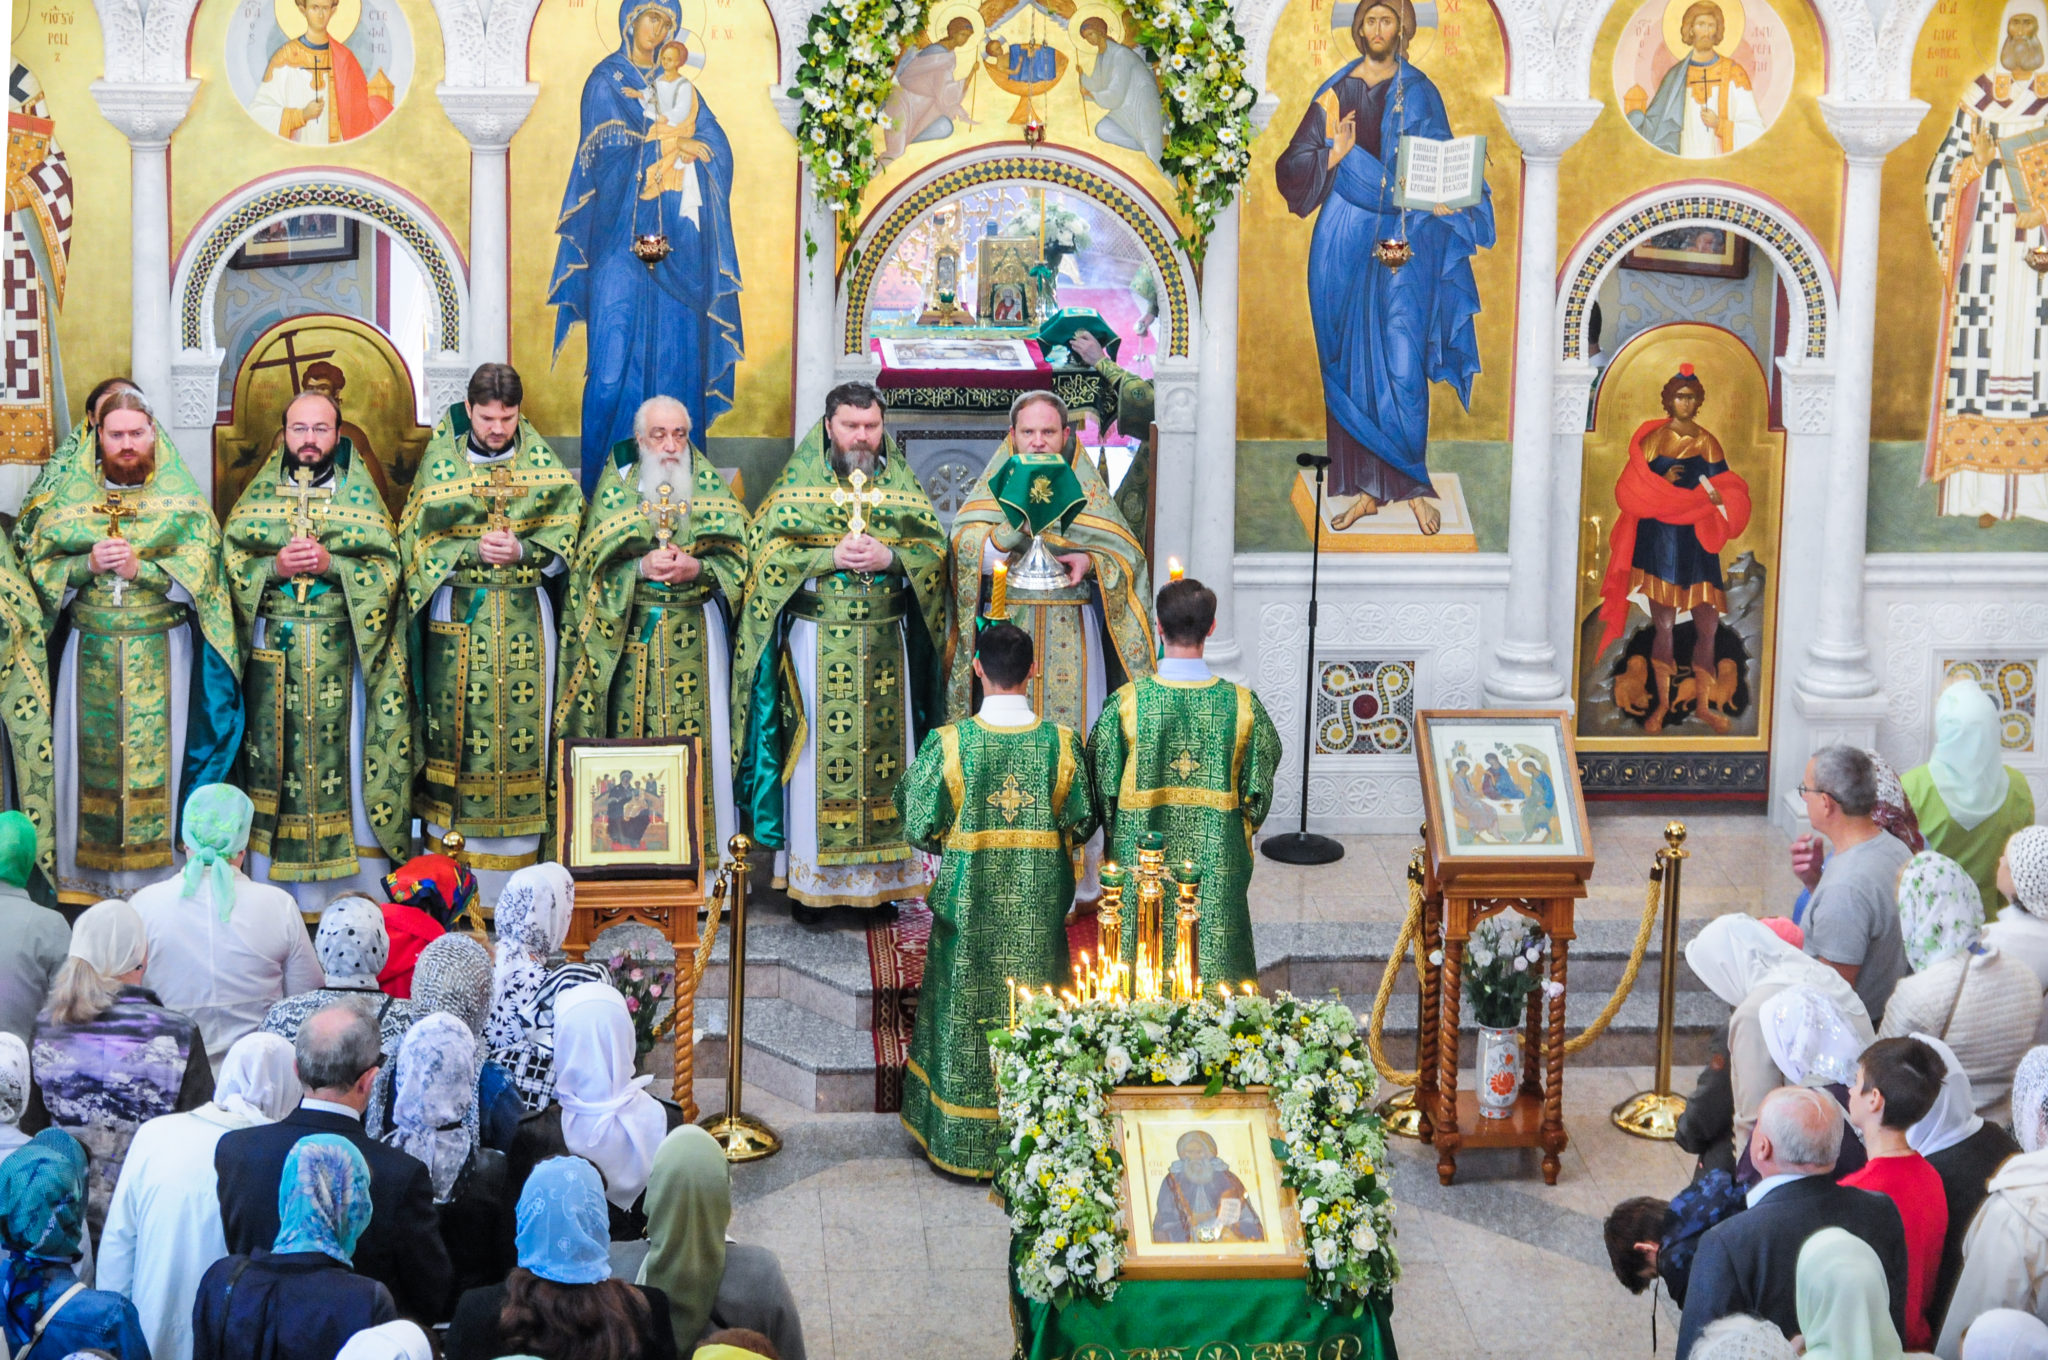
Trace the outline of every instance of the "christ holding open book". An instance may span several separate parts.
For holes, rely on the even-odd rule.
[[[1496,238],[1489,190],[1471,208],[1401,209],[1396,167],[1402,136],[1443,141],[1453,136],[1440,92],[1404,55],[1417,25],[1411,0],[1362,0],[1352,20],[1351,36],[1360,56],[1320,86],[1276,167],[1278,187],[1294,213],[1315,218],[1308,268],[1308,291],[1326,402],[1331,494],[1349,500],[1331,522],[1341,531],[1392,502],[1407,501],[1424,535],[1442,528],[1427,464],[1430,381],[1449,382],[1465,403],[1480,365],[1474,321],[1480,306],[1470,258]],[[1412,257],[1399,266],[1382,265],[1373,254],[1378,241],[1405,239]]]

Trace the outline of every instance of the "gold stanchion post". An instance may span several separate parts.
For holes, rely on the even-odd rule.
[[[1668,1141],[1675,1139],[1676,1123],[1687,1107],[1686,1098],[1671,1092],[1675,1015],[1675,990],[1678,955],[1681,865],[1689,853],[1683,848],[1687,833],[1684,823],[1673,820],[1665,828],[1666,847],[1657,853],[1663,868],[1663,927],[1655,1083],[1653,1090],[1639,1093],[1619,1104],[1612,1112],[1613,1123],[1625,1132],[1648,1139]]]
[[[747,879],[752,842],[745,834],[735,834],[727,847],[733,863],[731,926],[729,938],[728,1033],[729,1061],[726,1107],[723,1113],[705,1118],[700,1124],[724,1147],[728,1162],[745,1162],[770,1157],[782,1148],[781,1138],[764,1122],[742,1111],[742,1074],[746,941]]]
[[[1413,1087],[1404,1088],[1380,1107],[1385,1130],[1392,1135],[1420,1140],[1423,1136],[1425,1117]],[[1418,998],[1416,1044],[1418,1071],[1422,1063],[1422,1026],[1428,1022],[1421,1003],[1419,978],[1422,970],[1418,965]],[[1419,884],[1424,876],[1422,847],[1417,847],[1411,856],[1406,876],[1412,883]],[[1412,944],[1419,966],[1426,952],[1426,947],[1419,929]],[[1405,960],[1392,957],[1386,966],[1398,969]],[[1426,837],[1428,828],[1425,823],[1421,833]]]

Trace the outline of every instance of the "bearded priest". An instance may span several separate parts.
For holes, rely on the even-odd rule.
[[[642,403],[634,418],[634,437],[616,443],[595,485],[571,563],[568,597],[573,619],[563,638],[555,719],[558,736],[568,738],[698,738],[702,767],[700,820],[707,864],[718,865],[735,830],[729,712],[732,620],[745,584],[747,513],[706,456],[692,445],[688,409],[676,398],[658,395]]]
[[[557,600],[585,505],[576,478],[522,414],[523,383],[510,365],[486,362],[470,377],[466,402],[451,406],[439,422],[422,458],[399,525],[407,613],[418,638],[413,654],[422,711],[415,713],[415,745],[420,767],[412,805],[431,839],[459,829],[484,899],[493,903],[512,871],[535,863],[550,819],[546,796],[557,641]]]
[[[806,921],[832,906],[893,911],[896,900],[923,898],[928,887],[893,800],[924,729],[940,720],[939,650],[945,639],[945,538],[938,517],[900,448],[884,434],[884,397],[870,384],[852,382],[828,392],[825,417],[804,437],[754,517],[749,538],[749,575],[734,668],[738,801],[758,843],[778,851],[775,874]]]
[[[240,661],[231,599],[220,569],[221,534],[206,498],[138,392],[120,390],[102,400],[91,453],[59,466],[20,548],[41,605],[46,633],[65,637],[55,673],[54,749],[58,887],[61,901],[81,903],[131,895],[175,863],[176,815],[184,790],[222,780],[237,753],[241,734]]]
[[[283,412],[282,438],[250,482],[223,526],[225,568],[245,656],[245,791],[255,806],[249,839],[252,878],[290,890],[303,909],[314,910],[343,893],[379,894],[380,878],[410,855],[412,739],[397,535],[367,460],[342,433],[341,408],[330,394],[311,390],[297,395]]]

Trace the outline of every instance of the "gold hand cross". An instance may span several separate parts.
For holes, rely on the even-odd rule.
[[[512,484],[510,465],[500,464],[490,469],[489,480],[477,486],[475,494],[489,501],[486,531],[510,530],[510,524],[505,505],[523,495],[523,489]],[[476,480],[473,472],[472,481]]]
[[[673,535],[672,525],[674,508],[671,502],[672,488],[668,483],[661,483],[657,489],[660,500],[654,512],[655,536],[659,550],[666,550],[670,546]]]
[[[332,487],[314,487],[312,469],[301,466],[292,472],[293,489],[285,493],[286,499],[296,503],[292,518],[293,536],[317,540],[312,512],[312,501],[332,498]],[[300,604],[306,603],[313,578],[302,572],[292,578],[295,597]]]
[[[848,521],[848,534],[853,535],[866,535],[868,528],[864,507],[878,507],[884,499],[884,492],[878,487],[864,491],[867,481],[867,474],[857,467],[849,475],[848,480],[852,489],[837,488],[832,493],[831,498],[836,505],[851,505]]]
[[[123,503],[120,489],[108,486],[105,501],[91,508],[108,516],[108,537],[117,540],[124,538],[121,528],[122,519],[137,517],[140,511]],[[127,581],[116,573],[111,587],[112,599],[116,606],[122,604]]]

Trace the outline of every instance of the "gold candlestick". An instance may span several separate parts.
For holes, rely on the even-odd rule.
[[[1098,912],[1098,925],[1100,957],[1112,990],[1116,987],[1117,979],[1115,971],[1122,959],[1123,902],[1126,886],[1126,876],[1122,868],[1112,861],[1102,864],[1100,875],[1102,896]]]
[[[1184,1002],[1195,1000],[1199,985],[1198,969],[1199,961],[1198,942],[1200,914],[1198,900],[1201,873],[1193,862],[1183,862],[1175,874],[1178,900],[1177,904],[1174,955],[1174,1000]]]
[[[1137,931],[1137,965],[1134,994],[1139,1000],[1160,1000],[1164,994],[1163,971],[1164,835],[1157,832],[1147,832],[1139,840]]]

